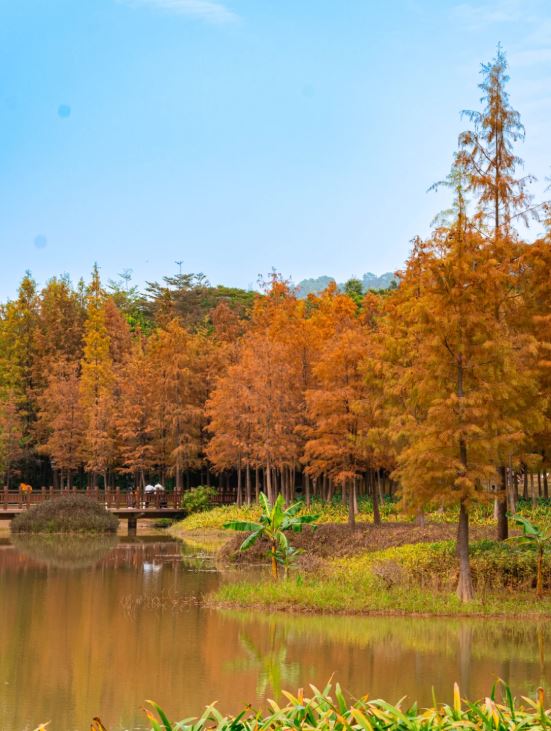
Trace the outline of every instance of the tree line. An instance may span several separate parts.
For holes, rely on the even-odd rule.
[[[435,187],[449,188],[451,207],[436,218],[430,237],[413,239],[411,253],[394,289],[364,294],[350,286],[340,293],[334,284],[321,293],[299,298],[291,285],[273,272],[259,294],[209,285],[202,275],[180,274],[149,285],[143,295],[124,281],[103,286],[96,267],[89,283],[73,287],[66,277],[53,279],[39,292],[30,274],[24,277],[16,297],[0,310],[0,464],[6,484],[20,478],[45,483],[52,474],[58,484],[111,484],[125,474],[140,486],[153,475],[178,487],[208,482],[213,474],[231,476],[238,502],[252,502],[262,488],[272,501],[280,493],[291,502],[299,486],[305,498],[331,499],[337,491],[347,501],[351,526],[361,494],[372,496],[375,522],[380,520],[378,503],[385,490],[398,490],[404,508],[421,516],[428,505],[459,505],[460,597],[472,596],[468,557],[468,512],[473,503],[495,498],[499,538],[507,537],[507,511],[519,493],[547,495],[550,456],[551,316],[551,208],[548,203],[535,204],[529,193],[530,176],[520,175],[516,144],[524,138],[524,128],[507,95],[507,61],[500,47],[494,60],[482,66],[482,110],[464,113],[469,128],[460,135],[449,176]],[[541,221],[545,232],[530,244],[519,234],[517,222]]]

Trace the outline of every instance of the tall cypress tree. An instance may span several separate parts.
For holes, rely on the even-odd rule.
[[[488,235],[489,254],[496,260],[496,274],[501,273],[502,279],[509,280],[512,290],[516,285],[511,275],[516,257],[514,223],[518,218],[527,224],[531,216],[537,217],[538,207],[533,205],[526,186],[534,179],[529,175],[518,177],[517,171],[524,163],[515,152],[515,144],[524,140],[525,132],[519,113],[510,104],[507,86],[509,81],[506,56],[499,44],[496,55],[490,63],[482,64],[481,73],[483,78],[479,86],[483,93],[481,101],[484,105],[483,111],[463,111],[464,115],[473,123],[473,129],[462,133],[459,139],[461,162],[468,174],[469,188],[478,198],[477,222]],[[513,456],[507,450],[500,455],[501,490],[497,500],[497,537],[501,540],[508,538],[507,503],[507,464]],[[506,316],[508,294],[507,287],[501,287],[494,292],[494,311],[497,324]]]

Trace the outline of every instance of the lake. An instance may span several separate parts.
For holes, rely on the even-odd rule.
[[[15,545],[5,538],[0,545],[0,730],[5,731],[31,731],[41,722],[51,720],[50,731],[88,731],[91,717],[98,715],[110,731],[146,729],[140,706],[148,697],[157,700],[174,720],[200,713],[205,705],[217,699],[222,710],[237,711],[247,702],[259,707],[269,698],[312,682],[322,686],[333,674],[350,693],[382,696],[393,703],[405,695],[424,704],[431,703],[433,687],[438,700],[450,700],[455,679],[460,683],[462,694],[477,698],[488,692],[498,676],[510,683],[515,694],[532,694],[539,685],[550,688],[546,652],[551,652],[551,624],[534,621],[427,619],[398,617],[290,616],[207,609],[201,599],[227,578],[216,571],[211,561],[197,555],[197,550],[159,535],[127,539],[16,539]]]

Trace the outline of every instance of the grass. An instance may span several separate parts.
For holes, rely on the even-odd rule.
[[[35,505],[11,520],[11,532],[16,533],[116,533],[118,526],[118,519],[94,500],[82,495],[67,495]]]
[[[245,506],[229,505],[190,515],[178,523],[179,530],[184,533],[189,532],[211,530],[222,530],[224,523],[239,520],[257,520],[261,512],[259,506]],[[348,507],[339,500],[334,500],[329,503],[313,502],[309,509],[304,506],[302,514],[320,514],[319,524],[331,523],[344,524],[348,522]],[[517,513],[546,529],[551,529],[551,500],[539,499],[534,507],[531,501],[520,500],[517,507]],[[471,509],[471,524],[477,526],[495,525],[492,503],[475,505]],[[439,523],[458,523],[458,506],[450,506],[443,510],[437,508],[427,511],[426,516],[427,521]],[[382,521],[414,521],[411,516],[400,513],[398,503],[386,498],[380,507]],[[359,511],[356,517],[357,523],[366,523],[374,521],[371,499],[360,499],[359,504]]]
[[[211,599],[212,604],[233,607],[252,607],[299,612],[404,614],[460,616],[466,615],[505,616],[551,616],[551,597],[537,602],[534,596],[535,558],[532,552],[509,543],[481,540],[471,543],[471,562],[476,599],[466,606],[456,599],[457,563],[454,540],[443,540],[437,543],[416,543],[375,551],[370,538],[365,548],[351,550],[342,558],[331,560],[322,558],[315,563],[316,573],[299,573],[286,582],[275,583],[268,579],[259,581],[244,579],[224,584]],[[224,523],[235,520],[257,520],[261,508],[231,505],[190,516],[175,527],[180,536],[215,533],[219,536]],[[551,528],[551,500],[540,500],[535,503],[520,500],[517,512],[546,529]],[[319,524],[345,524],[348,518],[346,506],[336,500],[329,504],[314,503],[305,513],[320,513]],[[493,504],[475,505],[471,512],[471,525],[483,527],[494,526]],[[427,512],[426,517],[431,524],[452,524],[457,522],[457,508],[452,507]],[[385,501],[382,511],[384,521],[412,520],[399,514],[396,502]],[[369,500],[361,500],[357,519],[360,524],[372,522],[372,506]],[[551,558],[546,556],[544,568],[546,589],[551,590]],[[492,531],[479,529],[479,533],[491,535]]]
[[[187,532],[210,530],[222,530],[225,523],[233,521],[251,520],[256,522],[262,513],[258,505],[237,507],[237,505],[228,505],[215,508],[208,511],[191,515],[187,517],[178,524],[182,531]],[[308,509],[305,505],[299,514],[319,514],[320,516],[317,522],[321,524],[329,523],[344,524],[348,519],[348,507],[338,500],[330,503],[323,503],[315,501]],[[372,522],[372,509],[370,500],[362,500],[359,505],[360,511],[357,516],[357,522]],[[381,507],[381,513],[384,520],[398,517],[395,504],[386,500]]]
[[[347,698],[338,683],[333,687],[329,683],[322,691],[311,685],[307,696],[301,688],[296,694],[283,691],[286,701],[283,706],[269,700],[269,711],[261,713],[248,706],[237,716],[226,716],[213,705],[209,706],[199,718],[191,718],[175,723],[171,722],[161,708],[150,700],[145,711],[152,731],[202,731],[209,728],[218,731],[268,731],[280,729],[319,729],[325,731],[385,731],[392,729],[403,731],[454,731],[459,728],[475,731],[501,731],[550,728],[551,724],[551,710],[545,708],[544,690],[538,689],[537,698],[514,699],[507,685],[500,682],[492,690],[487,698],[473,702],[462,699],[459,688],[455,685],[452,705],[438,704],[435,698],[433,707],[421,710],[416,703],[406,707],[403,702],[393,705],[381,699],[369,699],[367,695],[355,700]],[[99,719],[95,719],[90,731],[107,731]]]
[[[316,574],[298,574],[286,581],[275,582],[267,579],[260,581],[243,580],[222,585],[211,601],[217,605],[307,612],[439,615],[534,616],[551,616],[551,597],[537,602],[531,587],[535,573],[534,554],[485,540],[473,544],[471,559],[474,583],[477,590],[476,599],[468,604],[460,603],[453,590],[457,580],[455,550],[453,540],[437,543],[406,545],[326,562]],[[545,566],[545,585],[551,589],[551,561],[547,556]]]

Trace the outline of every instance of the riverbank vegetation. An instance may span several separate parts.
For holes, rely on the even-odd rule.
[[[254,503],[262,489],[272,503],[280,493],[288,505],[300,494],[308,507],[313,500],[330,503],[337,492],[344,497],[350,530],[359,522],[361,501],[369,496],[375,526],[385,519],[386,498],[400,496],[400,509],[422,524],[429,512],[453,510],[457,519],[458,595],[464,602],[474,598],[473,576],[469,559],[470,525],[479,506],[494,504],[497,539],[505,540],[519,498],[549,498],[551,390],[551,205],[530,199],[530,176],[521,175],[517,147],[525,135],[519,114],[509,102],[507,64],[500,47],[494,60],[481,68],[482,110],[467,113],[449,176],[439,185],[450,190],[451,208],[438,217],[428,239],[417,238],[395,288],[365,293],[351,280],[342,292],[330,285],[324,292],[302,299],[275,271],[257,294],[209,286],[201,275],[178,274],[139,292],[126,282],[103,285],[96,266],[90,283],[73,287],[66,278],[50,280],[40,292],[29,274],[23,279],[17,297],[0,308],[0,465],[6,485],[20,479],[31,485],[142,485],[149,479],[180,488],[214,482],[239,503]],[[515,224],[540,219],[530,243],[520,234]]]
[[[473,582],[473,599],[468,603],[461,602],[454,591],[458,578],[457,559],[454,540],[435,543],[408,544],[377,551],[364,552],[355,556],[314,563],[316,571],[302,571],[286,581],[274,582],[266,578],[262,580],[243,578],[223,584],[210,601],[214,606],[255,608],[266,610],[355,614],[396,614],[457,616],[550,617],[551,613],[551,599],[548,593],[541,601],[535,599],[536,566],[533,552],[512,550],[493,540],[471,543],[471,567]],[[551,587],[551,561],[546,557],[543,568],[544,585],[548,591]]]
[[[399,514],[377,526],[373,524],[369,504],[363,504],[364,519],[353,532],[346,523],[346,508],[341,503],[325,508],[321,505],[316,530],[306,526],[301,533],[291,534],[290,541],[299,555],[289,580],[278,583],[245,573],[236,578],[232,574],[209,601],[218,606],[257,607],[266,610],[284,610],[297,612],[384,613],[518,615],[551,616],[550,598],[542,599],[551,590],[551,555],[546,551],[551,512],[547,506],[520,501],[517,519],[534,529],[542,540],[527,539],[523,531],[514,529],[509,541],[495,541],[495,520],[490,505],[481,505],[474,511],[471,532],[470,561],[473,586],[473,600],[466,606],[453,593],[459,579],[456,550],[457,508],[427,514],[424,526]],[[245,551],[241,550],[242,539],[219,530],[229,515],[234,520],[256,518],[257,508],[229,506],[215,509],[200,516],[191,516],[178,524],[179,534],[184,540],[204,540],[215,535],[219,541],[216,551],[216,561],[220,568],[268,566],[269,560],[269,543],[261,539]],[[532,525],[536,515],[543,518],[544,529]],[[309,515],[319,506],[313,505],[302,509]],[[541,541],[545,541],[540,557],[537,549]]]
[[[381,699],[370,699],[364,696],[356,700],[348,699],[338,683],[334,687],[330,684],[321,690],[312,685],[306,695],[302,688],[295,694],[284,691],[285,703],[281,705],[271,700],[267,711],[255,711],[249,705],[237,716],[226,716],[213,705],[207,707],[201,716],[173,723],[156,703],[148,701],[145,710],[152,731],[176,731],[180,729],[199,731],[206,729],[238,729],[244,731],[298,728],[305,729],[323,729],[327,731],[384,731],[394,728],[409,731],[438,729],[444,731],[465,727],[474,731],[526,729],[543,729],[551,725],[551,710],[546,708],[543,689],[539,689],[536,697],[515,699],[506,684],[498,683],[484,700],[472,701],[462,699],[459,687],[455,684],[452,705],[434,703],[433,707],[422,709],[415,703],[407,705],[405,700],[393,705]],[[95,719],[90,731],[107,731],[99,719]]]
[[[116,533],[118,526],[118,519],[97,502],[81,495],[68,495],[34,505],[14,518],[11,522],[11,533],[104,533],[111,534]]]

